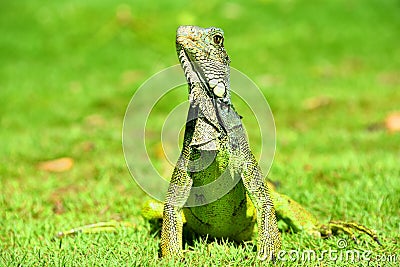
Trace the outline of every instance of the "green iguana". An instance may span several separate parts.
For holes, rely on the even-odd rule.
[[[182,229],[184,223],[192,231],[198,234],[217,238],[224,237],[237,241],[248,240],[252,238],[255,222],[258,227],[258,239],[257,243],[258,257],[261,261],[274,259],[281,246],[281,239],[277,224],[277,218],[284,221],[294,232],[302,231],[318,236],[328,236],[340,230],[354,238],[353,229],[366,233],[379,243],[376,233],[360,224],[332,221],[325,225],[321,223],[298,203],[286,196],[278,193],[265,181],[258,164],[250,149],[241,121],[241,117],[235,110],[230,100],[229,66],[230,60],[224,48],[224,35],[222,30],[214,27],[205,29],[195,26],[180,26],[177,31],[176,44],[178,56],[189,86],[189,94],[190,106],[185,131],[182,151],[174,170],[164,204],[154,201],[146,202],[143,208],[143,216],[149,219],[162,219],[161,242],[162,257],[181,257],[183,253]],[[110,222],[90,225],[59,233],[59,237],[78,232],[96,232],[104,230],[111,230],[124,222]]]
[[[260,168],[251,151],[239,116],[231,103],[229,87],[229,58],[224,48],[224,38],[222,30],[215,28],[204,29],[193,26],[180,26],[177,31],[176,43],[178,56],[189,86],[189,94],[190,106],[185,132],[182,152],[172,175],[164,206],[163,219],[161,234],[161,247],[163,256],[182,255],[182,211],[186,221],[187,227],[196,233],[213,237],[227,237],[237,241],[250,239],[252,234],[256,216],[259,236],[257,241],[258,257],[262,260],[273,258],[280,248],[281,241],[272,200],[269,193]],[[207,204],[191,207],[184,207],[191,193],[191,188],[202,186],[214,182],[213,187],[198,194],[201,198],[201,202],[207,202],[216,194],[220,194],[219,187],[231,187],[232,189],[215,201]]]

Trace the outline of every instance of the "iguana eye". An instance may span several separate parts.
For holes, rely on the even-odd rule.
[[[223,45],[223,43],[224,39],[222,35],[218,34],[216,34],[215,36],[214,34],[213,40],[215,44],[219,45]]]

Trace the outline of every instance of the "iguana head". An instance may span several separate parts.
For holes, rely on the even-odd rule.
[[[180,26],[177,31],[176,44],[178,56],[189,84],[202,83],[209,93],[213,93],[216,97],[223,98],[229,97],[229,65],[230,61],[224,47],[224,34],[222,30],[214,27],[208,28],[201,28],[197,26]]]

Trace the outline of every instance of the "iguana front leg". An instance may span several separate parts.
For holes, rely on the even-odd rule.
[[[267,185],[264,181],[261,171],[253,155],[251,158],[245,161],[245,165],[243,168],[242,178],[244,185],[251,200],[256,209],[257,214],[258,236],[257,248],[258,250],[258,258],[261,260],[272,259],[272,261],[280,249],[281,245],[281,239],[277,224],[275,212],[270,194]]]
[[[182,209],[189,195],[192,184],[192,180],[188,173],[188,164],[190,152],[190,146],[185,146],[174,170],[167,193],[163,211],[163,220],[161,234],[161,251],[163,257],[174,257],[172,256],[183,257],[183,252],[182,248],[183,244],[182,239],[183,226]]]

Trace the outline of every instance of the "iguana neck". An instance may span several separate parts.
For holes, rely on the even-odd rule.
[[[229,136],[232,142],[236,136],[241,136],[244,134],[241,122],[241,118],[234,109],[230,97],[230,70],[229,65],[230,61],[223,45],[223,33],[221,29],[215,28],[202,29],[194,26],[183,26],[178,28],[176,42],[177,54],[189,86],[190,111],[189,112],[188,121],[195,119],[193,116],[201,117],[203,119],[197,121],[194,130],[195,141],[190,144],[195,145],[202,146],[204,150],[212,149],[219,146],[215,145],[202,145],[205,144],[211,144],[210,141],[217,142],[217,138],[224,136]],[[213,127],[210,129],[205,123]]]
[[[189,59],[183,48],[178,50],[179,59],[187,81],[189,86],[189,96],[195,87],[201,87],[209,98],[213,99],[214,103],[222,102],[226,104],[231,104],[230,95],[229,67],[230,66],[219,67],[215,67],[216,71],[224,69],[223,73],[219,75],[218,83],[214,73],[205,73],[202,69],[200,62],[194,62]],[[221,86],[221,89],[215,89],[215,91],[222,90],[225,92],[220,96],[216,95],[213,89],[217,86]],[[206,65],[217,65],[220,63],[212,62]],[[219,101],[216,100],[219,99]]]

